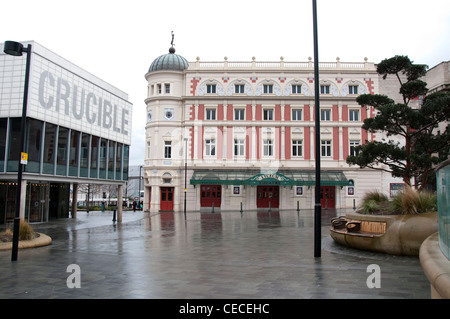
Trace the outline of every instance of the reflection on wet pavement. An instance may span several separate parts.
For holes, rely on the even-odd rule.
[[[138,212],[124,212],[122,223],[113,222],[111,213],[79,213],[77,220],[59,220],[35,225],[35,229],[53,237],[53,245],[36,249],[20,250],[18,263],[11,263],[8,252],[0,252],[0,283],[0,298],[429,298],[429,284],[423,273],[418,258],[394,256],[358,251],[338,246],[329,238],[328,227],[330,219],[343,213],[333,210],[322,211],[322,258],[313,258],[314,217],[312,211],[266,211],[226,212],[188,212],[185,218],[183,213],[162,212],[157,214]],[[66,284],[67,274],[66,269],[70,263],[81,266],[81,289],[69,289]],[[368,289],[366,282],[368,275],[367,266],[371,264],[379,264],[381,271],[381,289]]]

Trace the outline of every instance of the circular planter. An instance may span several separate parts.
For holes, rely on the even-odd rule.
[[[19,249],[30,248],[42,247],[43,246],[49,245],[53,242],[52,241],[51,237],[41,233],[39,233],[39,236],[31,240],[20,240],[18,243],[18,247]],[[0,250],[8,250],[12,249],[12,242],[7,242],[3,243],[0,243]]]
[[[385,223],[385,231],[380,233],[359,231],[355,232],[350,232],[334,229],[334,227],[330,227],[330,235],[336,242],[346,246],[359,249],[398,255],[411,255],[418,256],[422,242],[432,234],[438,231],[437,212],[411,215],[366,215],[355,213],[349,213],[345,216],[347,220],[359,222],[376,222],[381,224]]]

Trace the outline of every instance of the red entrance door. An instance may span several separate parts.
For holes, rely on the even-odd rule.
[[[335,186],[321,186],[320,201],[322,209],[323,208],[335,208]]]
[[[173,211],[173,202],[174,202],[173,198],[174,192],[174,188],[172,187],[162,187],[160,188],[161,192],[160,210],[165,211]]]
[[[278,208],[279,206],[279,186],[258,186],[257,189],[257,208],[268,208],[270,202],[270,207],[273,208]]]
[[[221,185],[201,185],[201,192],[200,197],[201,207],[211,207],[214,205],[216,208],[221,206]]]

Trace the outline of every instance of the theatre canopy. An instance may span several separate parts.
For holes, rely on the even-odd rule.
[[[277,171],[271,170],[264,171],[256,170],[195,170],[190,182],[191,185],[249,185],[253,186],[258,185],[301,186],[310,186],[315,185],[315,171],[310,171],[304,170],[300,171],[282,170]],[[343,171],[321,171],[321,186],[349,186],[350,184]]]

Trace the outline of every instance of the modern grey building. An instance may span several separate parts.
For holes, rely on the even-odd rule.
[[[23,178],[20,203],[16,202],[18,162],[21,157],[20,140],[22,109],[25,78],[26,56],[13,56],[3,53],[4,43],[0,44],[0,223],[7,223],[13,220],[17,204],[21,205],[20,217],[30,222],[44,222],[51,218],[68,218],[71,200],[76,203],[77,185],[83,183],[117,185],[120,193],[128,178],[129,149],[131,140],[132,105],[128,100],[127,94],[93,75],[33,41],[21,42],[25,47],[32,45],[31,62],[25,132],[26,136],[25,151],[27,158],[23,170]],[[76,205],[72,210],[72,215],[76,214]]]

